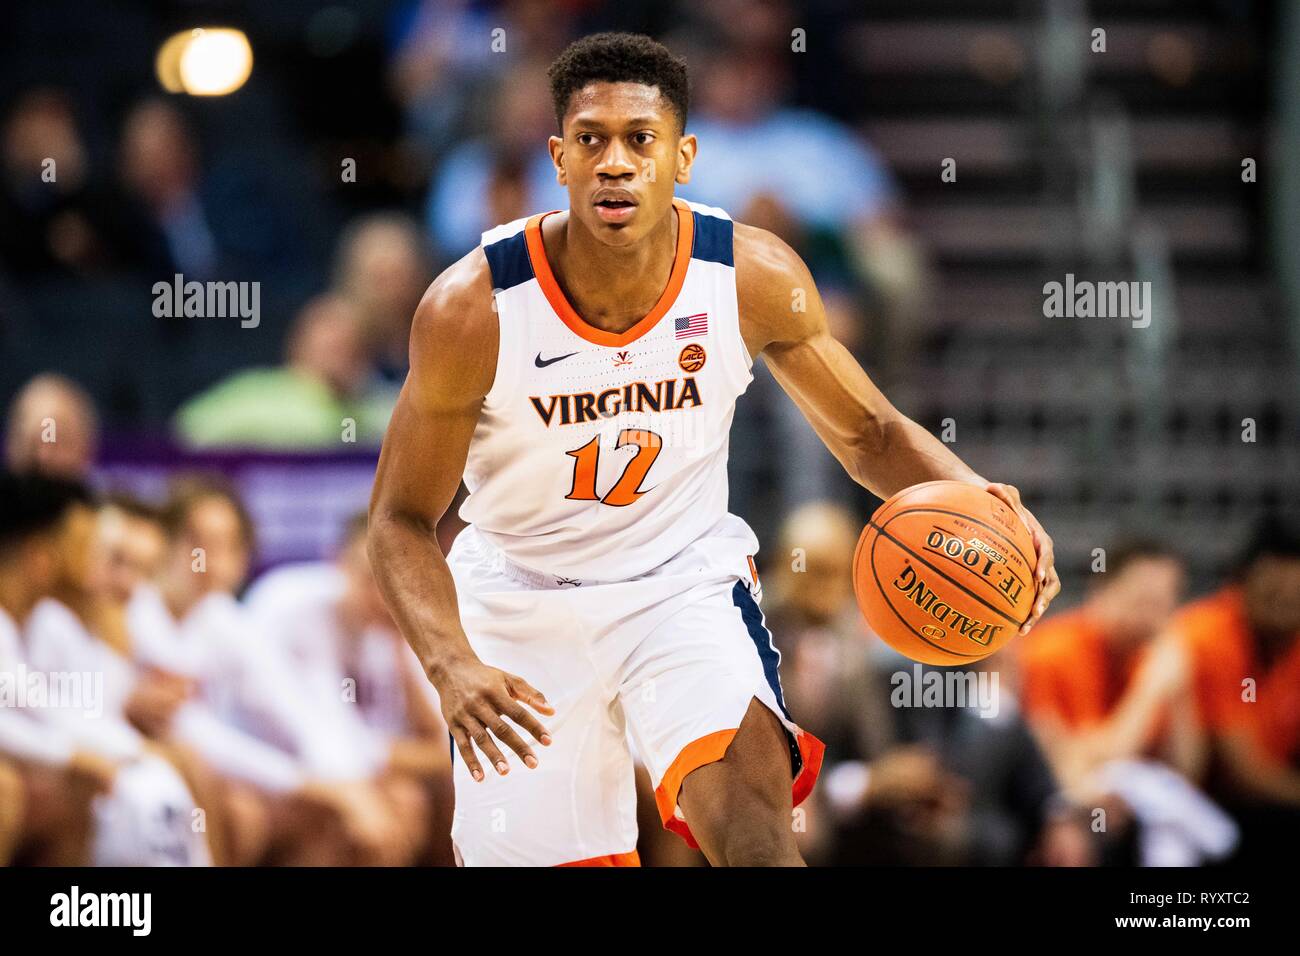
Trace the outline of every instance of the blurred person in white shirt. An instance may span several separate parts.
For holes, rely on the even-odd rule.
[[[138,707],[158,713],[172,706],[167,687],[153,687],[137,679],[131,662],[120,649],[121,631],[96,597],[104,581],[103,555],[96,538],[96,515],[84,486],[31,475],[6,478],[5,504],[17,514],[1,522],[10,536],[27,521],[38,526],[34,533],[11,539],[5,566],[5,610],[0,628],[0,673],[26,691],[0,709],[0,746],[27,767],[32,816],[40,818],[54,809],[56,820],[36,821],[32,828],[39,839],[43,824],[54,830],[43,835],[65,862],[74,855],[99,865],[206,865],[211,858],[194,793],[179,769],[148,745],[128,716]],[[78,791],[93,780],[88,820],[79,819]],[[70,795],[58,792],[59,777],[74,782]],[[56,812],[66,797],[73,807]]]
[[[235,598],[248,573],[253,545],[252,525],[236,493],[220,478],[193,476],[178,480],[162,513],[168,548],[157,581],[137,587],[128,606],[128,619],[142,663],[193,681],[194,696],[178,713],[171,732],[202,755],[216,771],[243,784],[239,797],[256,800],[268,818],[267,846],[259,856],[267,862],[324,865],[405,863],[411,854],[376,780],[386,768],[388,755],[382,741],[314,701],[306,680],[292,669],[273,641]]]
[[[287,567],[269,572],[250,589],[245,603],[260,625],[260,631],[275,639],[292,668],[306,684],[316,706],[333,711],[337,719],[362,725],[358,732],[379,741],[390,756],[380,787],[396,810],[420,862],[450,864],[453,859],[449,836],[451,813],[450,743],[432,686],[424,678],[417,659],[399,635],[372,575],[366,548],[366,515],[362,511],[346,523],[336,560]]]

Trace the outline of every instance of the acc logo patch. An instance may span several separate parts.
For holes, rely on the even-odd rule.
[[[706,355],[704,348],[697,344],[693,343],[685,346],[679,355],[678,362],[683,371],[690,373],[697,372],[705,365]]]

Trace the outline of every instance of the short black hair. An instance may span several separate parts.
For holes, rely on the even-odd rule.
[[[1238,580],[1259,560],[1266,557],[1290,559],[1300,559],[1300,524],[1295,519],[1275,509],[1263,514],[1256,522],[1230,570],[1230,577]]]
[[[1168,560],[1183,563],[1183,558],[1176,550],[1158,538],[1151,536],[1134,536],[1123,537],[1114,543],[1107,551],[1106,562],[1106,569],[1109,574],[1116,575],[1135,562],[1142,559]]]
[[[107,492],[102,501],[103,506],[116,509],[133,518],[161,526],[163,522],[162,508],[127,491],[116,490]]]
[[[94,506],[94,496],[86,485],[78,481],[31,472],[17,473],[4,469],[0,474],[0,553],[20,545],[32,537],[55,530],[73,506],[79,503],[88,507]]]
[[[224,500],[235,512],[244,544],[250,554],[255,553],[257,544],[255,527],[251,516],[233,481],[220,473],[209,471],[184,472],[173,477],[169,485],[167,499],[160,509],[160,517],[165,534],[170,541],[179,540],[186,532],[191,514],[199,504],[210,499]]]
[[[579,39],[562,51],[548,69],[556,118],[561,131],[572,95],[592,82],[631,82],[656,87],[678,116],[680,129],[684,131],[689,107],[689,85],[687,64],[664,46],[646,35],[622,32],[602,32]]]

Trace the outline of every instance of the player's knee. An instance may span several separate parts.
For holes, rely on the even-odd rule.
[[[749,828],[741,827],[729,828],[724,846],[724,859],[727,866],[775,866],[790,865],[798,861],[798,853],[789,822],[780,823],[765,819],[762,824]]]
[[[797,853],[789,814],[783,808],[760,802],[751,802],[735,807],[734,812],[723,818],[713,820],[712,843],[724,863],[729,866],[774,866],[789,862]]]
[[[775,865],[796,852],[787,794],[779,794],[770,787],[751,782],[743,776],[725,773],[722,767],[715,765],[717,772],[696,781],[695,792],[687,796],[684,787],[681,802],[683,814],[697,839],[719,863],[748,866]]]

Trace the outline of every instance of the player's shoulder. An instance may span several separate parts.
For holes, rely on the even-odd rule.
[[[484,250],[480,245],[441,272],[429,286],[417,307],[413,332],[461,335],[482,334],[487,326],[495,326],[491,272]]]
[[[806,266],[801,258],[789,244],[769,230],[739,222],[733,222],[733,253],[735,260],[738,284],[763,285],[775,282],[785,282],[788,286],[788,278],[807,273]]]
[[[415,312],[410,335],[410,367],[417,384],[436,384],[457,394],[463,391],[486,393],[492,384],[499,341],[499,333],[490,268],[481,245],[447,268],[429,285]]]
[[[769,230],[737,222],[734,226],[733,249],[738,308],[746,340],[761,348],[776,340],[798,340],[816,331],[819,313],[807,307],[816,297],[815,286],[810,272],[800,256],[789,244]]]

